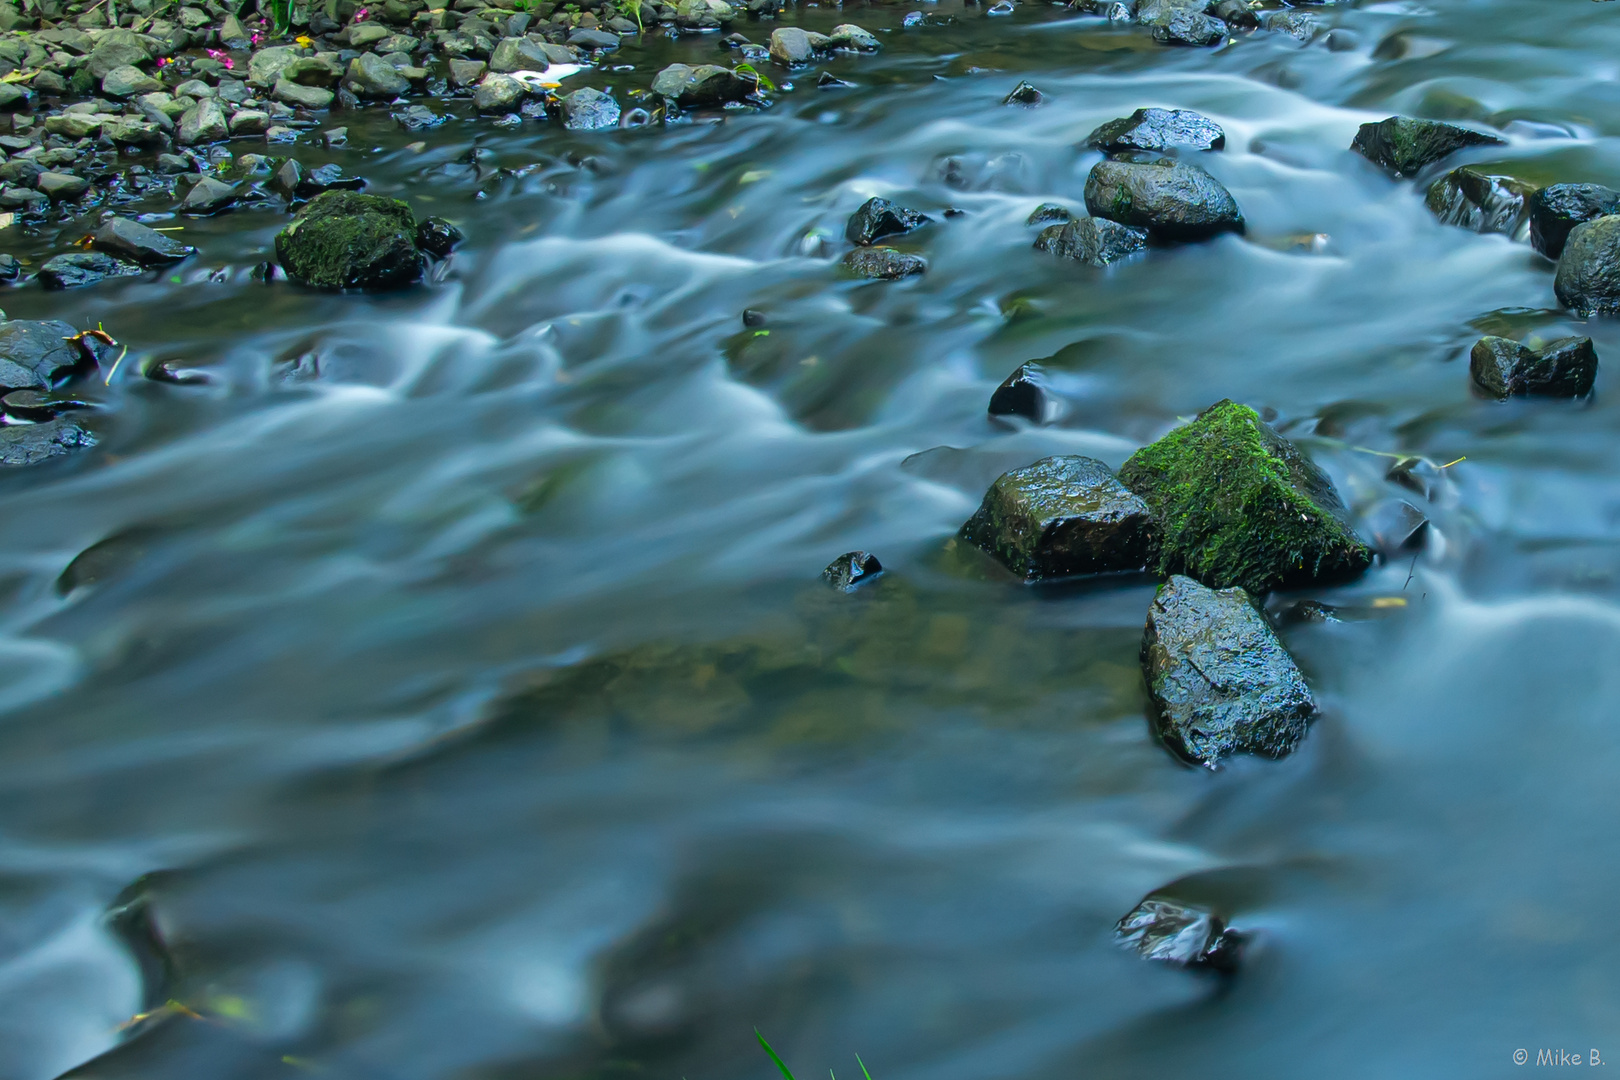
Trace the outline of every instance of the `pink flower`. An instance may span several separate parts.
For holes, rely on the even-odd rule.
[[[353,21],[357,22],[365,20],[370,10],[366,8],[362,8],[356,12]]]

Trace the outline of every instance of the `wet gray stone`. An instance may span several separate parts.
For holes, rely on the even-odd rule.
[[[97,441],[93,434],[75,421],[64,419],[57,419],[43,423],[23,425],[7,425],[0,428],[0,465],[13,466],[24,466],[37,464],[53,458],[65,456],[93,447]]]
[[[1087,145],[1107,153],[1116,153],[1133,150],[1158,152],[1174,148],[1188,148],[1198,150],[1221,150],[1225,143],[1225,132],[1218,124],[1191,110],[1152,108],[1141,108],[1127,117],[1114,120],[1098,127],[1085,139]]]
[[[1147,230],[1124,225],[1100,217],[1088,217],[1045,228],[1034,243],[1036,248],[1054,255],[1087,263],[1100,268],[1144,249],[1149,237]]]
[[[747,99],[758,87],[757,80],[737,73],[730,69],[717,65],[700,65],[695,67],[683,64],[672,64],[660,71],[652,83],[652,91],[684,108],[714,107]]]
[[[821,577],[829,586],[844,592],[850,592],[862,584],[874,579],[884,571],[877,557],[866,551],[853,551],[840,556],[824,569]]]
[[[489,59],[489,70],[499,73],[509,73],[522,70],[544,72],[550,62],[544,50],[524,37],[505,38],[497,45]]]
[[[846,224],[846,239],[853,244],[864,246],[873,244],[882,238],[909,233],[931,222],[931,218],[918,211],[897,205],[885,199],[873,197],[856,210]]]
[[[1554,285],[1554,291],[1560,303],[1582,316],[1620,314],[1620,215],[1606,215],[1575,226],[1569,233],[1558,262]]]
[[[508,75],[489,72],[478,84],[474,94],[474,105],[482,113],[506,113],[512,111],[525,96],[526,90],[522,83]]]
[[[919,256],[902,253],[887,247],[873,246],[856,248],[845,256],[843,264],[846,269],[857,276],[875,279],[894,280],[924,273],[926,269],[926,262]]]
[[[1221,20],[1201,12],[1182,11],[1175,14],[1166,22],[1152,28],[1153,39],[1161,44],[1197,47],[1215,46],[1225,40],[1229,32],[1227,24]]]
[[[1577,225],[1614,213],[1620,208],[1620,191],[1598,184],[1556,184],[1537,190],[1528,200],[1531,245],[1539,252],[1552,259],[1558,259],[1562,253],[1570,231]]]
[[[36,188],[54,202],[74,200],[83,195],[89,188],[89,181],[74,174],[48,171],[40,174],[36,182]]]
[[[1430,523],[1421,510],[1405,500],[1389,499],[1378,504],[1366,516],[1367,526],[1373,537],[1375,546],[1386,555],[1397,555],[1420,549],[1423,545]]]
[[[1535,190],[1534,186],[1510,177],[1490,175],[1469,167],[1460,167],[1442,176],[1431,185],[1427,193],[1426,204],[1441,222],[1466,228],[1479,233],[1514,234],[1526,219],[1528,199]]]
[[[44,263],[39,270],[39,280],[47,290],[58,290],[86,286],[111,278],[140,275],[143,271],[140,266],[101,252],[73,252],[55,256]]]
[[[1408,177],[1459,150],[1470,146],[1505,145],[1504,140],[1492,135],[1438,121],[1393,116],[1379,122],[1362,124],[1350,148],[1396,177]]]
[[[122,218],[113,218],[102,224],[93,235],[93,243],[97,249],[118,257],[149,266],[163,265],[181,260],[195,253],[196,249],[135,221]]]
[[[1017,85],[1003,100],[1003,105],[1015,105],[1027,107],[1035,107],[1044,103],[1046,97],[1035,87],[1026,81],[1020,81]]]
[[[1074,220],[1074,216],[1068,208],[1056,203],[1042,203],[1026,219],[1026,225],[1032,225],[1052,223],[1061,223]]]
[[[222,108],[214,99],[205,99],[184,111],[178,123],[177,141],[182,145],[196,145],[223,140],[229,136],[228,121]]]
[[[1265,16],[1263,25],[1265,29],[1287,35],[1304,44],[1310,43],[1315,34],[1319,25],[1315,16],[1308,12],[1296,10],[1284,10],[1273,12]]]
[[[1225,926],[1224,920],[1210,912],[1165,898],[1148,897],[1119,921],[1115,928],[1116,940],[1122,947],[1134,952],[1144,959],[1188,968],[1230,971],[1237,967],[1243,947],[1243,936]]]
[[[1150,606],[1141,652],[1157,733],[1168,748],[1186,761],[1210,767],[1232,753],[1249,753],[1277,759],[1291,752],[1303,738],[1316,705],[1305,680],[1246,591],[1238,587],[1215,591],[1187,577],[1176,575],[1161,587]]]
[[[408,92],[410,88],[409,80],[383,58],[374,53],[364,53],[351,60],[342,82],[343,87],[361,99],[378,100],[391,100]]]
[[[1173,241],[1193,241],[1206,239],[1224,232],[1243,232],[1245,222],[1233,197],[1215,178],[1193,165],[1167,160],[1144,162],[1102,161],[1091,170],[1083,192],[1089,213],[1126,225],[1149,230],[1156,237]]]
[[[198,216],[208,216],[219,213],[231,206],[239,196],[236,185],[206,176],[198,180],[187,193],[179,208],[182,214]]]
[[[1526,396],[1582,397],[1591,392],[1599,361],[1590,338],[1570,337],[1559,339],[1536,351],[1506,338],[1487,336],[1476,343],[1470,353],[1470,375],[1480,390],[1497,397]]]
[[[12,320],[0,325],[0,390],[47,389],[61,375],[88,366],[89,360],[82,348],[70,340],[78,332],[70,324],[58,321]]]
[[[769,50],[771,58],[782,65],[790,67],[806,64],[812,59],[816,51],[808,32],[798,27],[782,27],[772,31],[769,44]]]
[[[583,88],[565,96],[562,100],[564,123],[569,130],[603,130],[617,127],[620,120],[620,107],[613,97],[593,88]]]

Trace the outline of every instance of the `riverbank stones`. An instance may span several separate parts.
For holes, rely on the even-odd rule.
[[[874,197],[866,201],[852,215],[846,225],[846,240],[858,246],[869,246],[886,237],[906,234],[931,223],[933,219],[918,211],[897,205],[883,198]]]
[[[1452,170],[1437,180],[1428,188],[1426,206],[1443,223],[1462,227],[1478,233],[1515,234],[1526,219],[1528,201],[1536,190],[1534,186],[1511,177],[1490,175],[1468,166]]]
[[[847,271],[859,277],[884,280],[895,280],[924,273],[927,267],[925,260],[918,256],[901,252],[885,246],[857,247],[845,256],[843,265]]]

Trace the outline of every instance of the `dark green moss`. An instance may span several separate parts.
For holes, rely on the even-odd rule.
[[[1247,407],[1224,399],[1187,424],[1134,454],[1120,471],[1120,479],[1149,505],[1158,526],[1159,542],[1150,564],[1161,574],[1185,574],[1217,589],[1238,585],[1254,593],[1355,577],[1369,566],[1373,555],[1345,521],[1345,510],[1326,475]]]
[[[401,287],[419,280],[423,261],[415,243],[417,225],[409,206],[403,201],[345,191],[328,191],[314,198],[276,238],[277,257],[293,281],[324,289],[380,289]]]

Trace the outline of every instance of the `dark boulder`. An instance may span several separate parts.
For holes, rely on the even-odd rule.
[[[861,246],[868,246],[885,237],[907,234],[934,220],[918,211],[896,205],[885,199],[874,197],[865,202],[850,218],[846,227],[846,237],[851,243]]]
[[[1020,81],[1017,85],[1003,100],[1003,105],[1017,105],[1027,107],[1035,107],[1044,103],[1044,95],[1035,87],[1026,81]]]
[[[1220,0],[1209,7],[1209,13],[1220,19],[1231,27],[1241,29],[1257,29],[1260,24],[1258,16],[1245,0]]]
[[[1053,203],[1043,203],[1030,213],[1026,220],[1026,225],[1032,225],[1052,223],[1061,223],[1073,220],[1073,214],[1066,207]]]
[[[1292,751],[1304,736],[1316,705],[1303,677],[1246,590],[1235,587],[1216,591],[1182,575],[1175,575],[1160,588],[1149,609],[1140,656],[1153,706],[1156,732],[1170,750],[1188,762],[1212,767],[1229,754],[1245,752],[1278,759]]]
[[[58,321],[13,320],[0,324],[0,392],[24,389],[48,389],[60,376],[89,366],[90,356],[76,343],[77,331],[69,324]]]
[[[13,466],[31,465],[93,447],[97,441],[93,434],[73,420],[55,419],[44,423],[0,426],[0,465]]]
[[[1591,392],[1599,362],[1591,338],[1571,337],[1558,339],[1535,351],[1507,338],[1488,336],[1476,343],[1470,353],[1470,374],[1475,384],[1486,393],[1499,398],[1524,395],[1564,397],[1581,397]]]
[[[926,262],[919,256],[898,252],[890,247],[859,247],[847,254],[842,263],[847,270],[858,276],[875,279],[893,280],[924,273],[926,269]]]
[[[883,568],[876,556],[864,551],[853,551],[840,556],[824,569],[822,577],[827,584],[841,591],[848,592],[860,585],[875,578],[883,572]]]
[[[292,281],[328,290],[398,288],[420,280],[423,258],[416,245],[417,224],[408,205],[403,201],[350,192],[328,191],[311,200],[276,237],[276,255]]]
[[[1123,225],[1100,217],[1089,217],[1047,227],[1041,233],[1033,245],[1038,249],[1060,257],[1077,260],[1100,268],[1143,249],[1150,235],[1146,230]]]
[[[1203,13],[1207,5],[1207,0],[1131,0],[1131,17],[1139,24],[1150,27],[1157,27],[1167,25],[1179,15]]]
[[[136,276],[144,272],[140,265],[126,261],[100,251],[61,254],[49,259],[41,266],[38,276],[43,286],[51,291],[91,285],[110,278]]]
[[[1348,524],[1346,511],[1326,474],[1246,406],[1224,400],[1132,456],[1119,471],[1122,481],[1151,507],[1160,533],[1152,564],[1160,574],[1186,574],[1217,588],[1236,584],[1254,593],[1346,580],[1361,574],[1371,563],[1373,553]]]
[[[1049,410],[1047,379],[1043,368],[1037,361],[1027,361],[998,386],[989,400],[988,413],[992,416],[1022,416],[1037,423],[1043,422]]]
[[[1285,9],[1266,14],[1263,25],[1267,30],[1288,35],[1303,44],[1308,44],[1315,35],[1319,27],[1316,17],[1312,13],[1291,9]]]
[[[1554,291],[1560,303],[1583,316],[1620,314],[1620,215],[1607,215],[1575,226],[1569,233],[1559,259],[1554,282]]]
[[[672,64],[658,73],[652,85],[653,92],[683,108],[715,107],[748,99],[759,87],[758,79],[719,65],[702,65],[694,67],[683,64]]]
[[[1174,148],[1187,148],[1197,150],[1221,150],[1225,143],[1225,132],[1218,124],[1191,110],[1153,108],[1136,109],[1129,117],[1113,120],[1098,127],[1085,139],[1086,145],[1110,154],[1133,150],[1158,152]]]
[[[1115,925],[1115,936],[1120,945],[1145,959],[1188,968],[1230,972],[1238,966],[1244,942],[1242,935],[1226,927],[1224,920],[1212,913],[1165,898],[1148,897]]]
[[[1244,220],[1235,199],[1214,177],[1192,165],[1165,159],[1146,162],[1102,161],[1092,168],[1083,191],[1089,213],[1129,226],[1146,229],[1157,238],[1172,241],[1193,241],[1209,238],[1225,232],[1243,232]]]
[[[196,249],[135,221],[123,218],[112,218],[104,223],[93,235],[93,242],[96,248],[109,254],[149,266],[163,265],[182,260],[195,253]]]
[[[1362,124],[1351,145],[1352,149],[1396,177],[1407,177],[1463,148],[1484,145],[1505,145],[1505,141],[1492,135],[1437,121],[1394,116],[1379,122]]]
[[[562,98],[562,110],[565,127],[569,130],[599,130],[615,128],[620,124],[621,108],[613,97],[593,88],[587,87],[575,91]]]
[[[1151,540],[1152,523],[1146,503],[1124,487],[1104,463],[1086,457],[1064,456],[1046,458],[1029,466],[1005,473],[992,484],[977,512],[961,527],[960,537],[987,552],[1026,580],[1141,569],[1146,562]]]
[[[1530,196],[1528,203],[1531,245],[1540,253],[1555,260],[1561,255],[1570,232],[1577,225],[1614,213],[1620,208],[1620,191],[1597,184],[1556,184],[1540,189]]]
[[[427,254],[437,258],[447,257],[458,243],[464,239],[464,235],[458,227],[442,217],[429,217],[421,221],[417,226],[416,242],[419,249]]]
[[[1490,175],[1469,167],[1459,167],[1437,179],[1428,190],[1426,204],[1441,222],[1466,228],[1479,233],[1514,233],[1525,220],[1528,200],[1535,187],[1510,177]]]
[[[1202,12],[1182,11],[1172,16],[1167,22],[1153,27],[1152,36],[1159,44],[1199,47],[1213,46],[1226,39],[1229,29],[1225,22]]]

